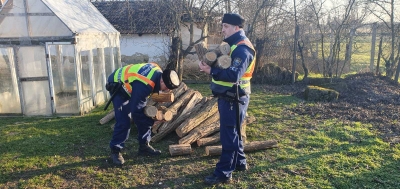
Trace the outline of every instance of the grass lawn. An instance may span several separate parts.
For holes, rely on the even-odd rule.
[[[152,145],[164,152],[160,157],[142,157],[135,155],[138,145],[136,139],[137,130],[133,127],[124,152],[126,163],[121,167],[116,167],[110,164],[108,143],[111,138],[114,121],[101,126],[98,121],[107,113],[100,107],[86,116],[56,118],[40,117],[0,117],[0,188],[202,188],[211,187],[203,184],[203,178],[212,172],[219,156],[206,157],[204,147],[193,146],[193,154],[186,156],[171,157],[168,152],[168,145],[178,143],[178,138],[174,132],[160,142]],[[379,138],[376,130],[368,123],[349,122],[332,119],[324,120],[311,119],[308,115],[296,115],[289,110],[305,101],[289,95],[274,94],[264,89],[262,85],[255,85],[253,89],[248,113],[256,117],[257,121],[247,126],[248,141],[257,141],[274,139],[278,141],[279,148],[247,153],[250,170],[243,172],[235,172],[233,176],[234,183],[216,186],[220,188],[371,188],[400,188],[400,145],[390,145]],[[199,91],[204,95],[210,95],[208,85],[197,84],[188,86]]]

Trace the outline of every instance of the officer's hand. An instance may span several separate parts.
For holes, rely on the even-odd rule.
[[[210,74],[211,71],[211,67],[205,63],[201,61],[198,62],[198,63],[200,70],[200,71],[204,71],[205,73]]]

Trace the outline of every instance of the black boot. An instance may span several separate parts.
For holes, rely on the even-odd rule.
[[[111,156],[113,163],[113,164],[118,165],[123,165],[124,163],[125,162],[123,157],[119,149],[118,150],[114,149],[112,149],[111,152]]]
[[[144,143],[146,144],[140,144],[138,152],[138,155],[140,155],[144,156],[149,155],[153,156],[160,155],[162,151],[154,149],[149,143]]]
[[[213,174],[211,175],[206,177],[205,179],[205,183],[211,185],[216,185],[222,183],[230,183],[232,181],[232,177],[226,178],[219,177]]]

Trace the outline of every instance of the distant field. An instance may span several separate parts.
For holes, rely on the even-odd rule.
[[[357,37],[354,39],[350,67],[350,72],[370,71],[369,70],[371,55],[371,41],[370,37]],[[377,37],[375,47],[374,66],[375,69],[377,63],[379,43],[379,39]],[[383,53],[384,57],[387,57],[389,53],[390,49],[389,48],[390,44],[388,43],[383,43],[382,48],[383,46]],[[346,44],[342,43],[341,47],[340,56],[339,55],[340,60],[344,60],[345,54]],[[329,43],[325,43],[325,56],[329,56]],[[383,59],[381,59],[380,62],[380,68],[381,72],[384,71],[384,66],[385,64]],[[320,52],[318,57],[322,57],[321,52]],[[318,48],[321,49],[321,47]]]

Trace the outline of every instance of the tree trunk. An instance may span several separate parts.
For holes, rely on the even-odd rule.
[[[169,151],[171,155],[172,156],[187,155],[191,153],[191,145],[189,144],[179,144],[177,145],[169,145]]]
[[[278,147],[277,142],[276,140],[269,140],[267,141],[256,141],[245,144],[244,145],[244,152],[248,152],[252,151],[268,149],[272,148],[276,148]],[[211,155],[209,156],[216,155],[221,155],[222,151],[222,146],[206,146],[205,151],[206,151],[206,155]]]
[[[377,64],[376,69],[376,75],[381,75],[380,70],[380,61],[382,53],[382,46],[383,36],[381,36],[380,39],[378,50]]]
[[[302,79],[306,79],[308,76],[308,69],[306,65],[304,60],[304,56],[303,52],[304,42],[302,46],[300,43],[300,42],[299,40],[298,45],[299,51],[301,59],[302,66],[304,71],[304,78]]]

